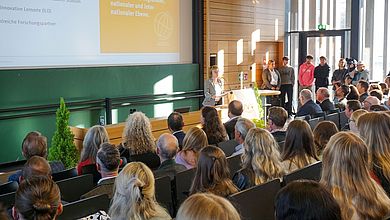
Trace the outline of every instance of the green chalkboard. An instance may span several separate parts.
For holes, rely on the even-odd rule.
[[[58,103],[60,97],[64,97],[65,101],[77,101],[138,95],[159,94],[165,91],[190,91],[199,89],[199,76],[197,64],[176,64],[172,65],[134,66],[100,67],[89,67],[54,69],[12,70],[0,70],[0,109]],[[38,130],[48,137],[49,143],[55,128],[55,115],[5,120],[0,121],[0,162],[8,162],[22,158],[20,151],[22,141],[26,133],[33,130]],[[99,116],[104,115],[104,111],[95,110],[91,111],[71,112],[70,123],[73,126],[89,127],[98,123]],[[125,120],[130,107],[144,112],[150,117],[154,117],[157,113],[153,104],[144,106],[122,107],[117,110],[117,117],[119,122]],[[191,106],[192,110],[199,109],[199,99],[190,99],[175,101],[170,104],[175,108],[185,106]]]

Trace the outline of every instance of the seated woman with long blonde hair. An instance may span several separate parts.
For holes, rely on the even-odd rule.
[[[186,134],[183,141],[183,147],[181,151],[177,154],[175,159],[176,163],[184,165],[187,169],[190,169],[196,167],[197,162],[199,153],[200,150],[208,145],[206,133],[201,129],[197,127],[192,127]]]
[[[281,178],[286,172],[285,168],[281,161],[280,154],[278,149],[279,147],[273,136],[267,130],[259,128],[253,128],[249,130],[249,131],[245,139],[244,146],[244,152],[242,156],[242,168],[233,176],[233,181],[237,187],[241,190],[249,188],[253,186],[261,184],[273,179],[277,178]]]
[[[390,201],[385,192],[370,176],[368,166],[368,149],[363,140],[356,135],[350,132],[340,132],[331,137],[323,153],[323,162],[321,182],[333,195],[340,206],[343,219],[383,219],[390,214]]]
[[[315,147],[313,134],[309,125],[306,121],[302,120],[293,120],[288,126],[286,134],[286,138],[284,146],[281,152],[281,156],[284,164],[289,172],[300,169],[313,163],[318,161],[318,156],[317,158]]]
[[[240,216],[234,206],[226,199],[222,197],[209,193],[198,193],[191,196],[187,199],[183,203],[177,213],[176,220],[204,220],[208,219],[217,220],[241,220]]]
[[[227,162],[225,155],[221,149],[211,145],[202,149],[200,152],[197,168],[193,182],[190,190],[190,194],[193,194],[202,192],[213,193],[220,196],[226,197],[239,191],[238,190],[230,178],[230,174]]]
[[[374,175],[378,178],[380,183],[388,195],[390,196],[390,115],[385,113],[373,112],[362,115],[358,118],[358,128],[360,132],[361,136],[367,145],[369,150],[370,155],[369,156],[370,160],[369,162],[370,170],[372,170]]]
[[[156,219],[163,220],[167,220],[171,218],[167,211],[158,204],[155,197],[155,180],[152,171],[144,164],[140,162],[131,162],[125,166],[116,178],[114,188],[114,194],[109,211],[109,215],[112,219],[125,220],[123,219],[142,220]]]

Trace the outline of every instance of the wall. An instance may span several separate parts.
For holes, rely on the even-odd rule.
[[[111,97],[118,97],[147,94],[160,94],[166,91],[190,91],[199,89],[198,64],[182,64],[178,65],[139,66],[79,68],[22,70],[0,70],[0,109],[47,104],[59,103],[59,97],[64,97],[65,101],[78,101]],[[41,131],[50,141],[55,129],[55,115],[5,120],[0,120],[0,163],[14,160],[22,159],[20,152],[21,143],[26,133],[35,130]],[[125,121],[131,107],[146,113],[150,118],[160,114],[159,110],[165,107],[174,108],[185,106],[191,106],[193,111],[199,109],[198,98],[175,101],[168,105],[156,108],[152,105],[128,106],[118,109],[118,122]],[[98,110],[71,112],[70,125],[74,126],[89,127],[98,123],[100,115],[104,115],[104,111]],[[156,90],[155,85],[159,84],[160,88]]]
[[[285,4],[285,0],[205,0],[205,40],[205,78],[207,78],[207,69],[210,65],[209,58],[212,53],[218,54],[218,66],[223,66],[223,70],[220,69],[225,80],[225,88],[237,89],[240,85],[239,72],[247,73],[247,80],[244,81],[244,86],[248,86],[253,81],[257,81],[261,75],[263,61],[269,59],[273,59],[277,60],[276,65],[283,55],[283,51]],[[256,47],[252,55],[252,33],[257,36],[257,40]],[[237,54],[237,43],[242,39],[243,45],[243,51]],[[242,55],[242,62],[237,62],[237,55]],[[257,74],[256,79],[252,74],[251,66],[253,65],[253,75]]]

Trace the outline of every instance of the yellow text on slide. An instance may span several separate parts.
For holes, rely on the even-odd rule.
[[[179,12],[180,4],[179,0],[100,0],[100,43],[102,53],[178,53],[180,44],[179,39]]]

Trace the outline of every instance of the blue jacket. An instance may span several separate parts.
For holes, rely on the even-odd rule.
[[[309,100],[302,106],[301,107],[298,111],[296,115],[296,116],[300,117],[301,116],[310,115],[312,116],[316,114],[321,113],[323,112],[320,106],[314,102],[312,101],[314,100]]]

